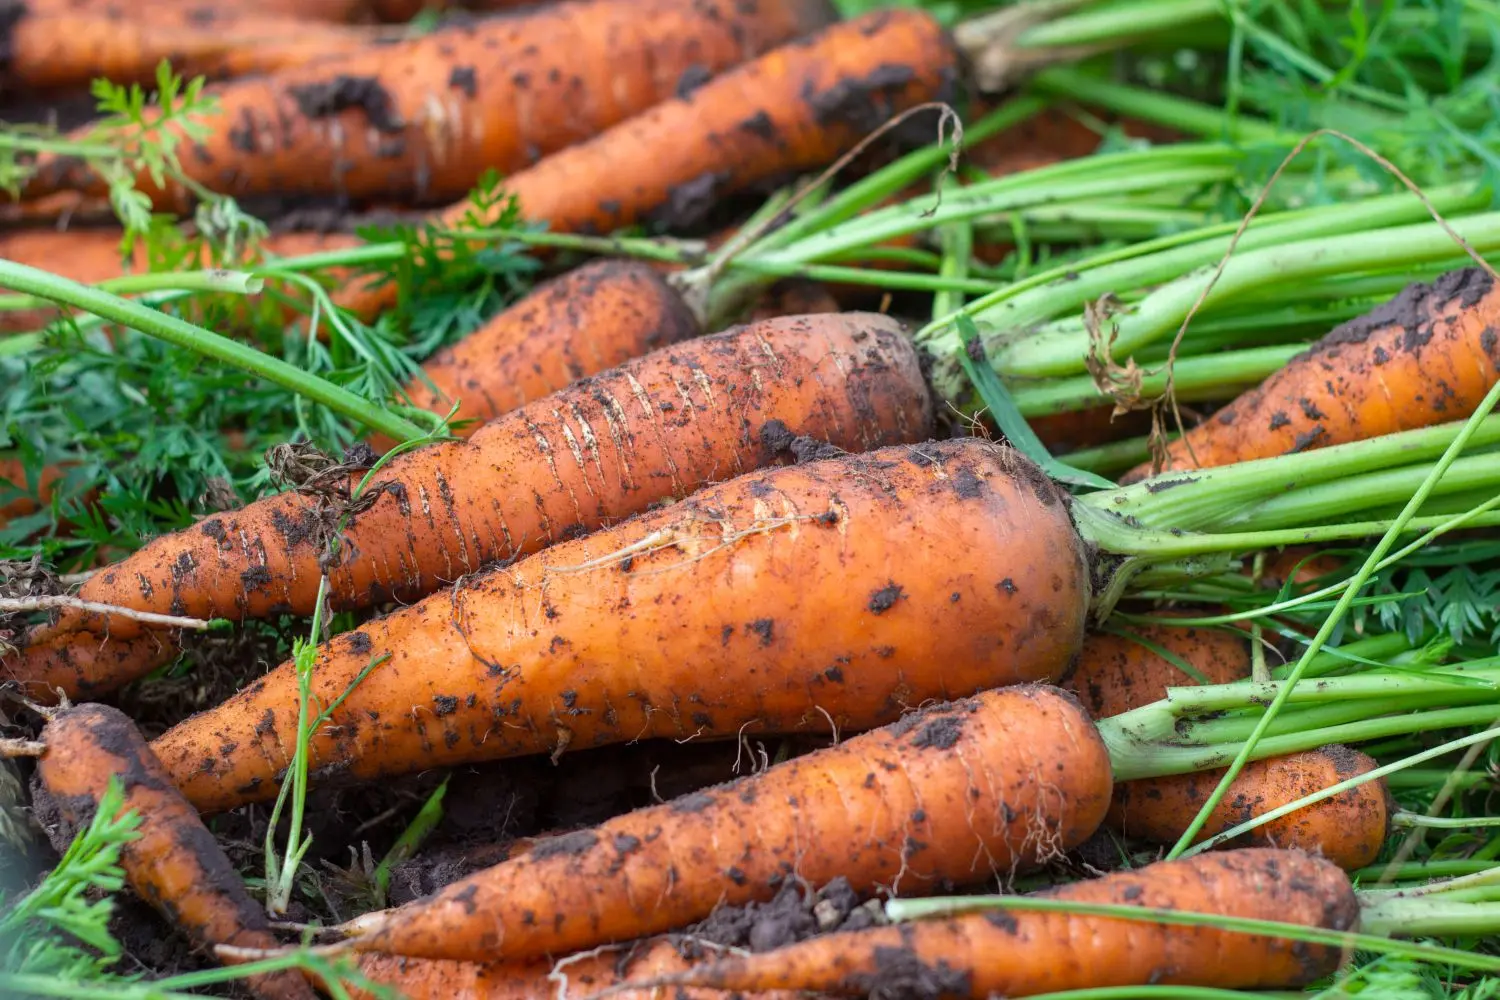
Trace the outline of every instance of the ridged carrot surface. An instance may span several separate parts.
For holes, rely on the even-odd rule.
[[[1210,467],[1335,445],[1466,418],[1500,376],[1500,288],[1484,270],[1475,267],[1449,272],[1430,284],[1415,284],[1372,312],[1339,326],[1276,373],[1170,445],[1165,471]],[[1149,463],[1132,470],[1122,481],[1135,482],[1151,474]]]
[[[395,458],[372,481],[373,506],[349,518],[342,557],[329,576],[334,606],[352,608],[421,597],[497,560],[508,560],[768,463],[791,461],[790,441],[799,434],[852,451],[926,437],[932,408],[915,353],[896,321],[868,313],[772,320],[664,349],[537,400],[492,422],[466,441],[434,444]],[[318,586],[321,521],[317,499],[288,492],[203,520],[189,529],[155,539],[123,561],[96,573],[79,591],[82,598],[144,611],[239,619],[286,613],[311,614]],[[107,632],[115,649],[143,628],[133,620],[68,611],[53,624],[33,630],[26,647],[0,660],[0,672],[34,688],[38,698],[54,685],[71,694],[116,688],[153,665],[150,659],[128,671],[117,654],[102,661],[97,653]]]
[[[492,960],[556,954],[686,926],[719,906],[770,898],[787,877],[818,886],[842,875],[859,894],[887,885],[904,894],[928,892],[946,882],[980,882],[1027,867],[1084,841],[1098,826],[1109,797],[1110,769],[1106,747],[1075,699],[1054,688],[1026,684],[920,710],[895,723],[737,781],[632,813],[538,846],[522,857],[473,874],[424,899],[351,922],[360,949],[419,957]],[[742,695],[747,681],[735,678]]]
[[[863,730],[893,719],[906,706],[1004,684],[1057,678],[1081,644],[1090,588],[1084,557],[1062,494],[1024,457],[980,439],[964,439],[889,448],[748,474],[617,526],[552,548],[433,596],[325,643],[314,670],[314,692],[327,705],[377,657],[389,655],[346,699],[314,742],[314,767],[327,774],[367,779],[446,764],[598,746],[641,738],[767,732]],[[210,811],[269,795],[286,761],[296,716],[295,672],[285,663],[219,707],[195,715],[164,735],[155,746],[193,803]]]

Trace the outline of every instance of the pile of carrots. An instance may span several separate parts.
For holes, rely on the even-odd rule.
[[[901,318],[838,285],[777,287],[724,326],[679,271],[617,256],[567,267],[538,250],[545,280],[425,362],[397,402],[455,422],[451,435],[415,445],[370,433],[368,455],[291,489],[195,521],[99,566],[58,602],[25,608],[0,649],[0,678],[33,729],[5,752],[34,756],[33,816],[61,852],[118,780],[141,831],[120,858],[129,887],[194,942],[200,959],[235,964],[304,953],[336,964],[248,972],[243,985],[270,1000],[391,986],[413,999],[612,995],[982,997],[1149,984],[1291,990],[1336,974],[1370,904],[1350,879],[1386,852],[1398,807],[1384,781],[1368,780],[1270,821],[1218,850],[1153,861],[1186,834],[1225,772],[1218,766],[1117,781],[1119,754],[1099,725],[1192,684],[1249,686],[1268,640],[1257,629],[1194,625],[1191,612],[1135,593],[1104,523],[1186,537],[1201,524],[1144,524],[1079,496],[1018,448],[963,420],[928,379],[934,361]],[[400,26],[428,5],[376,0],[300,0],[208,7],[188,1],[28,0],[9,28],[9,83],[46,96],[95,77],[149,81],[160,58],[211,80],[217,108],[196,127],[165,120],[182,143],[181,173],[135,179],[155,209],[188,212],[203,193],[324,199],[345,208],[400,207],[446,229],[498,224],[499,208],[466,197],[487,169],[500,171],[523,216],[561,234],[606,235],[633,227],[702,237],[738,196],[827,168],[892,120],[933,124],[980,50],[919,9],[896,7],[845,20],[824,0],[577,0],[531,5],[481,1],[425,34]],[[498,860],[409,903],[342,917],[294,944],[232,864],[213,817],[275,800],[303,774],[318,788],[372,784],[422,772],[661,740],[733,741],[751,736],[818,744],[732,780],[495,851]],[[1118,505],[1299,455],[1466,420],[1500,383],[1500,282],[1486,265],[1452,270],[1326,335],[1121,478]],[[327,619],[340,626],[279,666],[245,664],[239,692],[150,738],[114,701],[176,660],[194,623]],[[8,207],[47,226],[0,231],[0,256],[93,284],[122,274],[117,229],[73,229],[53,216],[105,199],[116,179],[96,161],[41,149]],[[1370,755],[1333,743],[1250,762],[1192,840],[1196,843],[1376,769]],[[1088,155],[1096,137],[1073,119],[1044,116],[980,149],[990,175]],[[872,901],[993,890],[1044,870],[1069,880],[995,907],[902,922]],[[4,521],[45,509],[68,467],[28,468],[19,454],[0,456]],[[778,902],[806,910],[806,927],[776,940],[714,941],[715,920]],[[1103,410],[1034,425],[1043,444],[1099,445],[1127,433]],[[396,303],[395,284],[336,274],[334,302],[371,322]],[[360,248],[355,234],[276,233],[263,243],[270,255]],[[1297,925],[1323,938],[1169,923],[1161,911]],[[1308,550],[1268,548],[1270,587],[1298,591]],[[1106,875],[1078,860],[1102,842],[1119,857]],[[1100,905],[1151,911],[1141,920],[1085,911]]]

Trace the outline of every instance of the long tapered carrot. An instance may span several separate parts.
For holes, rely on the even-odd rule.
[[[401,22],[409,20],[425,10],[442,10],[457,8],[469,11],[494,11],[537,4],[539,0],[395,0],[216,0],[135,0],[128,6],[131,13],[156,17],[180,18],[211,24],[216,18],[247,13],[304,20],[353,23],[367,21]],[[40,13],[60,13],[123,8],[118,0],[26,0],[26,9]]]
[[[1020,997],[1076,989],[1173,984],[1225,988],[1291,988],[1311,983],[1341,965],[1341,949],[1199,925],[1182,926],[1058,912],[998,910],[832,934],[759,954],[727,957],[664,980],[670,984],[737,990],[790,989],[865,996],[893,982],[920,985],[922,996],[950,998]],[[1297,851],[1247,849],[1158,863],[1137,871],[1121,872],[1039,894],[1055,899],[1183,911],[1281,922],[1340,931],[1356,926],[1360,907],[1347,877],[1335,865]]]
[[[607,233],[632,223],[689,219],[725,196],[754,184],[828,164],[897,112],[946,96],[957,76],[958,54],[947,34],[931,16],[919,10],[897,9],[871,13],[781,47],[617,125],[593,139],[562,150],[506,179],[504,189],[516,197],[524,217],[547,222],[551,230]],[[352,289],[340,303],[360,314],[376,313],[391,302],[392,289]],[[464,200],[437,214],[439,225],[458,226],[468,217],[494,213]]]
[[[657,938],[560,958],[509,962],[469,962],[435,959],[419,959],[368,952],[359,955],[355,965],[371,981],[397,989],[408,1000],[538,1000],[560,996],[582,997],[617,986],[626,980],[678,974],[714,951],[688,940]],[[672,993],[673,1000],[727,1000],[726,995],[712,990],[685,990]],[[782,991],[737,995],[737,1000],[797,1000],[798,994]],[[644,989],[610,994],[625,1000],[662,1000],[659,991]],[[367,1000],[367,993],[350,990],[360,1000]]]
[[[791,459],[788,444],[799,435],[855,450],[926,437],[932,408],[914,351],[896,321],[872,314],[842,314],[774,320],[657,351],[499,417],[466,441],[435,444],[398,457],[378,472],[369,488],[374,505],[349,517],[341,557],[328,576],[334,606],[352,608],[420,597],[496,560],[508,560],[761,465]],[[312,611],[319,583],[320,532],[331,527],[315,497],[287,492],[155,540],[83,584],[79,597],[137,610],[236,619]],[[3,658],[3,674],[39,689],[102,691],[117,687],[152,664],[128,670],[116,659],[75,661],[71,648],[100,649],[100,636],[128,639],[143,628],[135,620],[72,612],[32,632],[28,647]],[[90,668],[111,665],[102,676]]]
[[[613,528],[565,543],[431,597],[323,644],[312,679],[317,696],[329,705],[378,657],[390,656],[354,688],[313,743],[316,769],[358,780],[451,763],[578,749],[642,738],[721,734],[867,729],[892,719],[902,707],[1000,684],[1053,679],[1062,673],[1082,642],[1089,579],[1063,496],[1031,465],[1002,446],[968,439],[889,448],[749,474]],[[158,740],[157,749],[195,805],[210,811],[270,795],[287,758],[296,724],[296,673],[284,664],[222,705],[186,720]]]
[[[1374,863],[1388,832],[1390,804],[1384,782],[1369,782],[1266,823],[1231,846],[1270,846],[1294,848],[1325,856],[1349,871]],[[1373,769],[1377,764],[1366,755],[1342,746],[1249,762],[1208,819],[1197,839],[1202,841],[1260,815]],[[1124,635],[1093,634],[1085,641],[1077,670],[1067,683],[1097,718],[1110,717],[1161,699],[1169,687],[1198,683],[1171,659]],[[1159,843],[1174,844],[1191,824],[1223,776],[1223,768],[1210,771],[1133,780],[1117,784],[1107,821],[1110,828],[1128,836]],[[1251,664],[1247,638],[1234,631],[1189,628],[1165,623],[1133,628],[1139,637],[1189,665],[1209,683],[1224,684],[1248,678]]]
[[[578,380],[698,333],[698,323],[679,295],[647,264],[606,259],[587,264],[540,286],[457,343],[429,359],[405,390],[412,405],[445,415],[457,400],[461,404],[454,418],[473,422],[457,432],[466,436],[477,431],[484,422]],[[371,441],[378,447],[390,447],[394,442],[378,438]]]
[[[1390,797],[1382,781],[1371,781],[1266,823],[1228,846],[1288,846],[1324,856],[1350,872],[1375,863],[1389,831]],[[1228,793],[1210,815],[1195,842],[1205,840],[1260,815],[1374,769],[1377,762],[1362,753],[1339,745],[1252,762],[1237,776]],[[1173,844],[1184,834],[1224,775],[1221,770],[1122,783],[1117,787],[1109,816],[1110,827],[1126,835],[1158,843]]]
[[[417,39],[214,89],[219,108],[201,120],[212,128],[211,136],[184,146],[182,170],[211,189],[240,196],[257,193],[333,195],[444,201],[465,196],[488,168],[510,174],[544,156],[605,129],[714,74],[825,23],[831,13],[825,0],[579,0],[442,29]],[[76,160],[41,157],[21,193],[29,198],[65,187],[97,193],[103,181]],[[138,183],[167,206],[179,203],[179,190],[161,191],[143,175]]]
[[[1468,415],[1500,376],[1500,288],[1486,272],[1476,267],[1449,272],[1430,284],[1412,284],[1391,302],[1338,327],[1275,374],[1169,446],[1165,470],[1204,468],[1317,448],[1460,419]],[[1149,464],[1133,469],[1122,481],[1133,483],[1153,472]]]
[[[52,714],[43,732],[44,749],[36,770],[43,793],[35,797],[38,817],[60,851],[66,848],[78,829],[89,824],[112,776],[120,777],[124,795],[122,812],[133,811],[139,816],[138,837],[121,848],[121,865],[133,890],[200,944],[260,948],[275,946],[264,908],[252,900],[241,878],[197,814],[176,789],[132,721],[117,709],[93,703],[60,709]],[[253,976],[248,983],[266,1000],[312,1000],[313,992],[296,972],[288,971]]]
[[[716,906],[769,898],[788,877],[818,886],[842,875],[861,894],[888,885],[905,894],[929,892],[947,882],[975,882],[1032,865],[1085,840],[1101,821],[1110,789],[1110,768],[1104,743],[1077,701],[1056,688],[1026,684],[916,711],[900,721],[728,784],[624,815],[537,847],[521,858],[481,871],[403,907],[359,918],[346,925],[359,949],[430,958],[495,960],[554,954],[677,928],[707,916]]]
[[[143,13],[118,4],[56,13],[26,12],[9,29],[7,58],[2,77],[8,85],[39,90],[87,87],[90,81],[101,77],[118,84],[151,83],[162,60],[169,60],[174,70],[189,79],[198,76],[225,79],[305,65],[319,59],[359,52],[382,40],[378,29],[332,24],[320,24],[250,13],[238,15],[221,12],[204,18],[201,8],[167,6]]]

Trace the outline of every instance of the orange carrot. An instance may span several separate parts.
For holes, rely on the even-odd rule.
[[[752,991],[786,989],[863,996],[894,982],[921,985],[923,996],[951,998],[1019,997],[1075,989],[1171,984],[1244,989],[1300,987],[1334,971],[1342,963],[1341,949],[1199,925],[1180,926],[1060,912],[994,909],[958,916],[832,934],[759,954],[728,957],[658,981],[666,984]],[[1054,899],[1175,910],[1272,921],[1342,931],[1357,925],[1360,907],[1346,875],[1328,862],[1294,851],[1247,849],[1163,862],[1038,894]]]
[[[1323,856],[1350,872],[1374,863],[1389,831],[1390,798],[1383,782],[1376,779],[1266,823],[1226,846],[1269,846],[1299,849]],[[1363,753],[1341,746],[1331,746],[1312,751],[1248,763],[1206,822],[1195,842],[1200,842],[1265,813],[1375,768],[1376,762]],[[1121,783],[1117,787],[1108,820],[1110,827],[1128,836],[1164,844],[1174,844],[1188,828],[1225,773],[1220,770]]]
[[[1428,284],[1412,284],[1391,302],[1338,327],[1269,378],[1170,445],[1164,471],[1210,467],[1344,443],[1466,418],[1500,376],[1500,289],[1486,272],[1476,267],[1451,272]],[[1153,471],[1148,463],[1133,470],[1122,480],[1127,483],[1146,478]]]
[[[565,983],[567,996],[582,997],[612,988],[629,979],[678,974],[711,950],[695,947],[691,941],[657,938],[559,959],[486,963],[411,958],[374,953],[361,953],[356,963],[358,970],[372,981],[398,989],[407,1000],[533,1000],[557,996]],[[686,990],[673,994],[672,1000],[727,1000],[724,994],[705,990]],[[750,995],[738,994],[738,1000],[798,1000],[795,993],[767,992]],[[662,1000],[654,990],[613,992],[612,996],[629,1000]],[[360,1000],[366,1000],[368,993],[350,990]]]
[[[166,58],[186,78],[201,76],[218,79],[268,72],[363,50],[382,39],[378,29],[273,18],[262,14],[215,13],[211,6],[186,7],[163,5],[142,12],[117,4],[56,13],[26,11],[10,26],[4,78],[9,85],[39,90],[86,87],[91,80],[103,77],[119,84],[153,82],[158,64]]]
[[[636,114],[718,72],[825,23],[831,13],[825,0],[580,0],[438,30],[419,38],[216,88],[218,110],[203,119],[213,133],[201,142],[187,142],[181,160],[185,173],[214,190],[232,194],[335,194],[357,199],[385,197],[442,201],[465,196],[488,167],[509,173]],[[98,194],[104,182],[75,159],[42,156],[22,192],[28,198],[67,187]],[[163,205],[179,205],[182,192],[157,189],[145,175],[137,182]]]
[[[1191,685],[1198,682],[1169,658],[1162,656],[1130,635],[1092,632],[1086,639],[1074,672],[1065,686],[1077,695],[1095,718],[1107,718],[1164,698],[1166,687]],[[1164,621],[1161,625],[1128,626],[1128,631],[1153,645],[1163,648],[1199,672],[1211,684],[1224,684],[1250,677],[1251,661],[1246,636],[1225,630],[1176,626]],[[1171,613],[1158,613],[1162,619],[1173,617]]]
[[[862,730],[887,722],[905,706],[1009,683],[1052,679],[1063,673],[1082,641],[1090,581],[1063,495],[1033,466],[1010,450],[977,438],[889,448],[745,475],[678,503],[474,578],[323,644],[313,675],[314,694],[328,705],[377,657],[390,656],[353,689],[312,743],[313,768],[358,780],[455,763],[589,747],[652,737],[733,736],[749,726],[760,732]],[[274,794],[296,727],[296,672],[284,664],[222,705],[190,718],[162,736],[155,747],[189,798],[206,812]]]
[[[345,925],[357,949],[428,958],[501,960],[556,954],[680,927],[709,915],[718,906],[769,898],[788,877],[818,886],[842,875],[860,895],[885,884],[905,893],[929,891],[947,881],[976,882],[1029,866],[1080,843],[1095,831],[1108,803],[1111,770],[1103,742],[1075,699],[1054,688],[1026,684],[916,711],[899,722],[716,788],[627,814],[537,847],[519,859],[483,870],[404,907],[363,916]]]
[[[434,356],[422,365],[423,376],[413,379],[404,389],[412,405],[446,415],[456,401],[462,403],[454,419],[472,421],[457,433],[469,436],[487,421],[576,381],[698,333],[698,324],[680,296],[646,264],[606,259],[590,263],[540,286],[457,343]],[[371,441],[378,448],[390,448],[393,442],[379,437]]]
[[[193,808],[181,797],[131,720],[115,708],[87,703],[53,712],[43,732],[44,749],[37,770],[42,790],[36,797],[37,816],[60,851],[90,822],[112,776],[120,777],[124,794],[123,810],[139,815],[138,837],[121,848],[121,864],[134,891],[201,944],[259,948],[274,947],[265,911],[250,898],[241,879]],[[257,975],[248,981],[258,994],[271,1000],[312,1000],[311,988],[293,971]]]
[[[0,456],[0,480],[10,483],[8,487],[0,482],[0,496],[10,497],[0,504],[0,527],[12,519],[35,511],[49,502],[55,485],[65,474],[65,470],[59,466],[51,465],[43,467],[36,482],[29,482],[24,463],[18,458]]]
[[[898,324],[883,316],[846,314],[776,320],[667,348],[528,404],[490,423],[465,442],[440,443],[405,454],[385,466],[369,487],[374,505],[348,519],[340,561],[330,571],[330,594],[335,607],[355,608],[423,596],[497,560],[508,560],[766,463],[790,460],[789,448],[798,434],[850,450],[924,438],[932,411],[916,356]],[[331,526],[318,499],[288,492],[209,518],[186,530],[159,538],[83,584],[79,597],[143,611],[239,619],[284,613],[311,614],[319,584],[320,533]],[[143,630],[138,621],[67,611],[53,624],[34,629],[25,648],[4,658],[3,673],[28,685],[67,692],[110,690],[151,668],[150,659],[129,670],[115,658],[80,662],[68,652],[74,645],[97,650],[104,635],[126,640]],[[346,482],[351,490],[364,474],[355,472]]]
[[[685,95],[665,101],[587,141],[558,152],[505,180],[526,218],[547,222],[553,231],[607,233],[630,224],[690,220],[723,196],[769,179],[827,165],[896,112],[945,96],[956,74],[957,53],[948,35],[931,16],[914,9],[878,11],[828,28],[725,73]],[[352,289],[341,303],[361,314],[375,313],[390,302],[391,290]],[[486,215],[467,199],[437,214],[439,224],[453,228],[471,214]]]

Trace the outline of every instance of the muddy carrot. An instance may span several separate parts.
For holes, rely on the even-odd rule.
[[[472,422],[456,433],[471,435],[488,420],[562,388],[575,381],[697,334],[699,325],[679,295],[647,264],[603,259],[583,266],[540,286],[457,343],[424,362],[421,375],[404,387],[411,405],[446,415],[456,401],[462,403],[454,419]],[[374,446],[387,449],[395,442],[374,438]]]
[[[1486,272],[1476,267],[1451,272],[1430,283],[1412,284],[1389,303],[1338,327],[1276,373],[1170,445],[1165,470],[1203,468],[1313,449],[1465,418],[1500,376],[1500,288]],[[1146,478],[1153,470],[1147,465],[1132,470],[1122,481],[1131,482]]]
[[[1334,971],[1342,963],[1341,949],[1199,925],[1172,925],[1062,912],[994,909],[965,915],[831,934],[763,953],[720,959],[657,982],[732,990],[788,989],[863,996],[894,980],[922,984],[926,996],[953,998],[1015,997],[1110,986],[1178,985],[1248,989],[1300,987]],[[1056,899],[1269,920],[1337,931],[1352,929],[1359,921],[1360,905],[1346,875],[1329,862],[1293,850],[1248,849],[1171,861],[1074,884],[1041,894]]]
[[[91,820],[112,775],[121,778],[124,795],[122,811],[134,811],[140,817],[139,836],[121,849],[121,863],[131,888],[200,944],[263,948],[275,946],[264,908],[252,901],[240,877],[194,809],[181,797],[131,720],[115,708],[86,703],[52,712],[41,737],[45,748],[38,764],[37,816],[59,850],[65,849],[76,833]],[[255,976],[248,981],[258,994],[271,1000],[312,1000],[313,992],[297,973],[289,971]]]
[[[1130,635],[1099,632],[1087,636],[1075,670],[1064,685],[1079,697],[1095,718],[1107,718],[1166,697],[1166,688],[1200,683],[1171,660]],[[1127,626],[1128,631],[1151,645],[1163,648],[1198,672],[1207,683],[1222,684],[1249,678],[1252,665],[1246,637],[1238,632],[1179,626],[1167,623]],[[1164,619],[1173,615],[1158,613]]]
[[[330,572],[330,591],[336,607],[355,608],[420,597],[498,560],[508,560],[767,463],[792,460],[791,446],[799,435],[851,451],[925,438],[932,410],[915,353],[896,321],[866,313],[771,320],[655,352],[498,417],[466,441],[438,443],[398,457],[378,472],[369,488],[374,505],[350,517],[344,536],[344,556]],[[155,540],[83,584],[79,597],[118,606],[212,619],[312,613],[320,574],[320,505],[314,498],[287,492]],[[137,621],[72,613],[33,631],[27,648],[4,657],[3,673],[28,685],[71,692],[112,690],[151,666],[88,661],[112,670],[98,675],[72,660],[66,635],[96,649],[106,633],[118,641],[141,633]]]
[[[189,79],[198,76],[220,79],[275,71],[366,49],[381,39],[377,29],[223,13],[203,19],[201,9],[164,5],[142,13],[123,5],[107,5],[79,10],[23,13],[8,31],[9,49],[3,77],[10,85],[42,91],[84,87],[99,77],[120,84],[152,82],[160,62],[169,59],[174,70]]]
[[[1350,872],[1375,863],[1388,833],[1391,804],[1383,781],[1371,781],[1264,824],[1228,845],[1296,848],[1325,857]],[[1365,754],[1340,745],[1248,763],[1207,821],[1196,841],[1202,841],[1272,810],[1374,769],[1377,763]],[[1108,821],[1111,828],[1132,837],[1163,844],[1175,844],[1195,818],[1224,774],[1218,770],[1121,783],[1117,786]]]
[[[42,467],[37,482],[29,482],[24,463],[18,458],[0,457],[0,479],[10,483],[9,488],[0,483],[0,496],[10,496],[0,506],[0,527],[11,519],[36,511],[40,505],[48,503],[57,482],[65,476],[65,469],[55,465]]]
[[[466,196],[487,168],[511,174],[554,151],[583,140],[720,71],[827,22],[831,11],[824,0],[580,0],[442,29],[426,36],[215,89],[219,109],[202,119],[213,131],[202,141],[184,144],[183,171],[211,189],[234,195],[269,193],[444,201]],[[22,193],[29,198],[66,187],[97,194],[103,182],[74,159],[41,157]],[[160,191],[143,176],[139,186],[158,194],[162,205],[178,204],[181,191]]]
[[[453,763],[577,749],[651,737],[732,736],[738,732],[855,731],[888,722],[902,707],[1007,683],[1054,679],[1063,672],[1082,641],[1088,579],[1061,493],[1016,454],[980,439],[889,448],[748,474],[675,504],[477,577],[324,644],[313,675],[317,696],[331,702],[376,657],[390,656],[354,689],[313,744],[314,768],[356,780]],[[274,793],[296,722],[295,672],[284,664],[224,704],[188,719],[163,736],[156,746],[195,805],[211,811]]]
[[[917,10],[887,10],[835,25],[723,74],[683,96],[667,100],[587,141],[560,151],[506,179],[505,190],[515,196],[525,218],[546,222],[553,231],[609,232],[637,222],[653,224],[692,222],[726,195],[764,181],[826,165],[897,112],[947,95],[959,60],[949,37],[931,16]],[[341,303],[362,315],[377,312],[391,301],[391,290],[351,292]],[[436,214],[440,225],[455,226],[479,210],[467,199]]]
[[[1106,748],[1077,701],[1055,688],[1024,684],[917,711],[899,722],[725,785],[627,814],[537,847],[521,858],[483,870],[403,907],[361,917],[344,926],[358,949],[429,958],[495,960],[556,954],[681,927],[709,915],[717,905],[768,899],[788,876],[817,886],[843,875],[858,894],[885,884],[904,894],[921,893],[947,882],[974,882],[1026,867],[1085,840],[1101,821],[1111,782]]]

